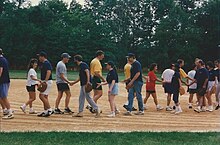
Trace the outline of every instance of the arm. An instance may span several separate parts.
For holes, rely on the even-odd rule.
[[[65,77],[63,73],[60,74],[61,79],[69,84],[70,84],[70,81],[66,78]]]
[[[105,80],[100,74],[100,72],[94,72],[95,74],[95,76],[99,77],[104,83],[105,81]]]
[[[4,67],[0,67],[0,78],[2,76],[3,68]]]
[[[35,77],[31,75],[32,76],[30,76],[32,80],[41,82],[41,80],[40,80]]]
[[[208,78],[207,78],[204,83],[203,85],[203,89],[204,87],[205,89],[208,82]]]
[[[149,77],[147,76],[142,75],[143,78],[146,79]]]
[[[156,81],[161,82],[162,84],[163,80],[157,78]]]
[[[178,87],[182,87],[181,79],[178,79],[180,86]]]
[[[50,77],[51,73],[51,70],[47,70],[47,72],[46,76],[45,81],[48,81]]]
[[[134,77],[129,84],[133,84],[135,80],[138,80],[136,79],[140,76],[140,72],[137,72]]]
[[[89,70],[87,69],[85,70],[87,78],[87,83],[85,84],[89,84],[90,82],[90,77]]]

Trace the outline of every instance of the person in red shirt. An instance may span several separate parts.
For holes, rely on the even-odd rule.
[[[163,81],[159,79],[158,79],[155,73],[156,71],[157,73],[157,65],[156,63],[152,63],[150,67],[150,73],[149,71],[148,76],[143,76],[143,77],[146,81],[146,96],[144,100],[144,109],[147,110],[147,106],[146,105],[147,101],[151,94],[154,100],[154,102],[156,106],[156,108],[158,111],[163,109],[163,107],[158,104],[157,96],[156,94],[156,90],[155,85],[156,87],[156,81],[161,82]]]

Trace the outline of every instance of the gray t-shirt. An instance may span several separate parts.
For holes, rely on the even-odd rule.
[[[64,74],[64,77],[67,78],[67,69],[65,64],[61,61],[60,60],[57,64],[56,69],[56,81],[57,85],[59,83],[68,83],[66,82],[63,80],[62,80],[60,75],[63,74]]]

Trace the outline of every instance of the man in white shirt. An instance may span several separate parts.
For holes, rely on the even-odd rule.
[[[189,98],[189,109],[192,109],[193,97],[195,93],[196,95],[197,91],[197,85],[195,82],[193,85],[189,86],[188,91],[190,95]],[[192,70],[188,72],[188,76],[191,78],[194,78],[196,73],[197,68],[198,67],[194,64],[193,63]],[[187,82],[189,84],[193,83],[192,82],[192,81],[188,79]]]
[[[171,64],[170,68],[166,69],[162,74],[162,76],[161,76],[163,81],[163,85],[165,93],[167,93],[167,104],[166,111],[172,111],[172,107],[170,105],[171,100],[171,96],[173,93],[172,85],[171,84],[172,78],[175,72],[174,73],[175,65],[173,64]]]

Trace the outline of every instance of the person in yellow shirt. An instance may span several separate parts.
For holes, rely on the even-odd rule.
[[[186,85],[188,84],[182,80],[185,78],[189,80],[194,81],[194,79],[189,77],[186,73],[182,68],[184,65],[184,60],[180,59],[178,59],[177,62],[179,64],[180,70],[179,68],[180,73],[180,77],[182,82]]]
[[[99,49],[96,53],[96,58],[93,59],[90,64],[90,70],[92,78],[92,85],[94,93],[93,100],[94,100],[96,104],[98,100],[102,95],[103,91],[102,90],[102,86],[98,87],[97,87],[101,82],[105,82],[105,80],[102,75],[102,66],[100,62],[100,61],[104,59],[104,52],[100,50]]]

